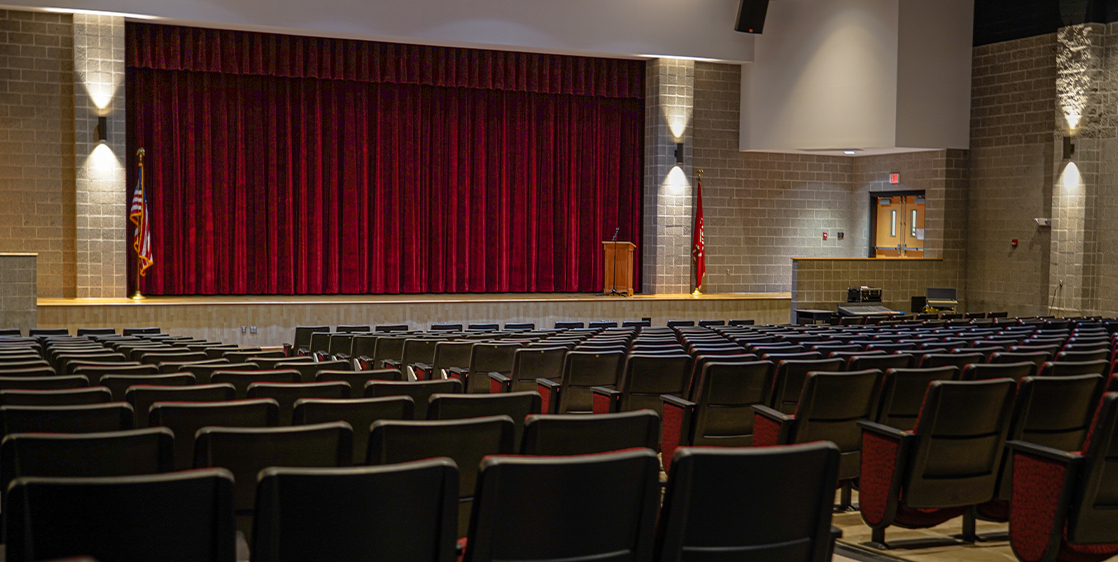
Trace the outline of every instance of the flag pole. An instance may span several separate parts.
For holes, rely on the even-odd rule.
[[[692,271],[695,278],[695,286],[691,296],[696,297],[703,295],[700,289],[703,280],[698,276],[697,263],[693,256],[692,265]],[[698,183],[701,187],[701,180],[704,173],[704,169],[698,169],[697,172]]]
[[[141,300],[145,298],[142,293],[141,284],[141,273],[143,268],[143,264],[138,253],[136,259],[135,277],[136,281],[133,295],[132,295],[131,299],[136,300]],[[145,154],[145,148],[139,148],[136,152],[138,159],[139,173],[142,179],[143,169],[143,161]],[[143,220],[147,220],[146,216]]]

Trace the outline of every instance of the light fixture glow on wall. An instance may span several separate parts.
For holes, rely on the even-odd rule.
[[[108,130],[107,117],[105,116],[98,117],[97,125],[94,132],[94,138],[96,142],[103,144],[107,142]]]
[[[674,151],[675,161],[677,166],[683,166],[684,162],[683,154],[684,154],[684,143],[676,143],[675,152]]]

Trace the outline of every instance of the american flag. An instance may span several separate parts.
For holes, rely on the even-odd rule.
[[[140,276],[146,275],[146,270],[152,266],[154,262],[151,246],[151,235],[149,223],[150,214],[146,200],[143,179],[143,165],[141,161],[138,168],[138,177],[131,204],[129,215],[130,221],[136,225],[133,246],[140,263]]]

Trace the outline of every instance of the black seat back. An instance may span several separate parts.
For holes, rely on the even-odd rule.
[[[106,403],[112,401],[111,391],[104,387],[89,387],[85,388],[54,390],[0,390],[0,405],[13,406],[61,406]]]
[[[961,380],[990,380],[1000,378],[1007,378],[1018,381],[1028,376],[1035,376],[1039,367],[1035,363],[1024,361],[1024,362],[996,364],[969,364],[962,370]]]
[[[159,367],[155,365],[145,365],[141,364],[129,365],[102,365],[84,364],[75,367],[73,373],[76,375],[82,375],[87,376],[94,385],[100,384],[99,382],[102,376],[107,375],[152,375],[159,374]]]
[[[845,480],[857,477],[860,466],[861,429],[857,425],[857,421],[873,419],[879,403],[883,374],[876,369],[838,373],[824,372],[810,372],[805,382],[802,396],[795,414],[796,424],[791,443],[803,443],[815,441],[831,441],[837,445],[842,454],[839,479]]]
[[[353,430],[353,444],[354,466],[365,463],[369,434],[371,425],[380,419],[409,420],[413,418],[414,402],[410,396],[394,396],[381,398],[334,399],[317,399],[305,398],[297,400],[294,405],[293,425],[305,425],[338,421],[349,423]]]
[[[283,562],[293,560],[400,560],[420,562],[449,562],[455,559],[458,469],[450,459],[435,459],[380,467],[322,468],[270,468],[262,471],[258,486],[253,535],[252,558],[254,562]]]
[[[684,397],[688,393],[693,362],[691,355],[681,352],[667,355],[645,355],[634,353],[626,357],[619,385],[621,392],[619,410],[624,411],[650,409],[662,415],[662,409],[660,396],[665,395]]]
[[[813,371],[826,372],[838,372],[843,370],[844,360],[835,356],[829,359],[807,360],[784,360],[777,364],[771,406],[782,413],[791,414],[795,412],[808,373]]]
[[[110,402],[112,403],[72,406],[6,406],[0,407],[0,422],[2,429],[0,436],[18,433],[90,433],[120,431],[133,428],[133,408],[125,402]]]
[[[1118,496],[1115,492],[1115,476],[1118,472],[1118,393],[1107,393],[1102,400],[1086,443],[1082,450],[1086,460],[1079,479],[1079,484],[1073,492],[1066,531],[1067,541],[1079,544],[1118,543]]]
[[[276,400],[279,406],[279,426],[291,425],[295,402],[300,399],[307,398],[336,399],[345,399],[350,397],[351,391],[349,384],[342,382],[320,382],[318,383],[254,383],[249,385],[247,395],[248,399],[269,398]]]
[[[993,498],[1002,453],[1008,429],[1016,384],[1011,379],[976,380],[932,382],[914,430],[919,439],[910,458],[910,472],[904,482],[907,505],[926,507],[952,507],[980,504]]]
[[[625,359],[625,353],[620,351],[595,352],[591,351],[574,351],[566,353],[558,407],[558,413],[589,413],[593,411],[591,388],[595,386],[616,387],[619,375]]]
[[[568,350],[564,347],[528,347],[515,350],[512,373],[511,392],[528,391],[536,391],[536,379],[541,378],[552,380],[558,383],[562,378],[564,360]]]
[[[364,397],[371,398],[394,396],[410,396],[414,403],[413,417],[418,420],[427,420],[427,413],[430,397],[435,394],[441,394],[460,393],[464,392],[464,386],[460,380],[454,379],[444,380],[408,381],[369,381],[364,388]]]
[[[639,560],[651,560],[656,514],[659,506],[658,463],[654,451],[642,450],[598,455],[554,458],[495,457],[484,460],[478,484],[476,502],[465,561],[486,562],[502,560],[560,560],[572,562]],[[535,532],[506,532],[510,521],[521,529],[548,529],[545,539]]]
[[[297,326],[295,330],[294,341],[292,345],[293,351],[297,353],[301,350],[305,351],[309,351],[312,334],[316,332],[330,333],[330,326]]]
[[[349,371],[353,369],[353,364],[347,360],[331,360],[327,361],[310,362],[304,361],[284,362],[276,363],[272,370],[293,370],[299,372],[299,380],[292,382],[302,382],[306,383],[315,382],[317,374],[326,371]]]
[[[427,415],[428,420],[439,420],[462,419],[506,415],[512,419],[515,425],[513,444],[520,444],[525,418],[541,411],[541,398],[537,392],[519,392],[496,394],[435,394],[430,397]]]
[[[832,504],[838,477],[840,453],[832,443],[813,443],[800,445],[754,449],[682,449],[674,455],[656,538],[656,560],[663,562],[714,562],[729,560],[806,562],[830,560],[834,540],[831,535]],[[728,505],[749,505],[748,509],[724,509]]]
[[[88,387],[90,383],[85,376],[76,375],[72,376],[51,376],[17,377],[0,376],[0,389],[27,390],[58,390]]]
[[[1110,366],[1106,360],[1097,360],[1093,361],[1051,361],[1043,363],[1040,367],[1039,376],[1052,377],[1060,376],[1095,375],[1105,376],[1109,374]]]
[[[660,417],[652,411],[644,410],[590,416],[574,415],[549,415],[535,414],[527,418],[520,450],[521,454],[547,456],[592,454],[641,447],[655,449],[660,438]]]
[[[271,427],[277,425],[278,404],[273,400],[267,399],[257,400],[236,400],[217,402],[165,402],[153,404],[150,410],[148,423],[149,427],[166,427],[175,434],[175,447],[174,462],[175,470],[186,470],[192,468],[194,460],[195,436],[199,429],[210,426],[233,427]]]
[[[151,406],[158,402],[207,402],[233,400],[236,396],[236,392],[233,386],[228,384],[210,384],[204,385],[170,386],[154,386],[140,385],[130,387],[125,394],[126,401],[133,406],[135,419],[134,427],[141,428],[148,427],[149,415]]]
[[[855,371],[871,369],[876,369],[883,372],[889,369],[905,369],[914,367],[914,359],[913,355],[907,354],[893,354],[889,355],[860,355],[852,356],[848,361],[846,370]]]
[[[522,347],[519,343],[475,343],[472,347],[470,360],[468,369],[471,376],[467,379],[467,393],[488,393],[490,389],[488,374],[492,372],[507,376],[513,371],[515,352]]]
[[[5,505],[6,559],[10,562],[27,562],[89,554],[99,560],[129,562],[156,561],[235,562],[236,558],[236,531],[233,508],[233,476],[226,470],[217,469],[157,475],[77,478],[57,477],[28,477],[15,480]]]
[[[514,453],[513,435],[515,425],[507,415],[461,420],[437,421],[404,421],[380,420],[372,425],[366,461],[369,465],[389,464],[440,457],[447,457],[455,461],[459,467],[459,496],[458,537],[466,536],[470,519],[471,503],[475,489],[479,465],[486,456]]]
[[[933,382],[939,380],[958,380],[961,371],[956,367],[951,365],[936,368],[918,369],[890,369],[885,372],[882,385],[881,402],[875,421],[884,425],[907,431],[914,427],[928,387]]]
[[[174,373],[172,374],[148,375],[107,375],[102,377],[100,383],[110,390],[114,400],[119,401],[126,400],[127,390],[132,387],[141,385],[166,387],[195,385],[196,380],[194,376],[188,373]]]
[[[247,398],[248,386],[253,383],[269,382],[292,383],[301,382],[301,376],[299,372],[293,369],[279,369],[267,371],[215,371],[211,377],[211,383],[224,383],[233,385],[236,390],[236,396],[240,399]]]
[[[692,446],[730,446],[747,447],[752,445],[753,421],[752,406],[770,404],[775,367],[770,361],[727,362],[713,361],[706,364],[700,374],[697,393],[692,400],[698,406],[693,433]]]
[[[944,354],[932,354],[923,356],[920,364],[920,368],[933,368],[945,366],[955,366],[962,370],[969,364],[980,364],[986,362],[986,355],[981,353],[948,353]]]

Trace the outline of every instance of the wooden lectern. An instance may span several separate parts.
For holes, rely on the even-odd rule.
[[[634,292],[634,252],[636,247],[634,243],[623,241],[603,241],[605,270],[604,293],[609,293],[613,290],[632,296]]]

